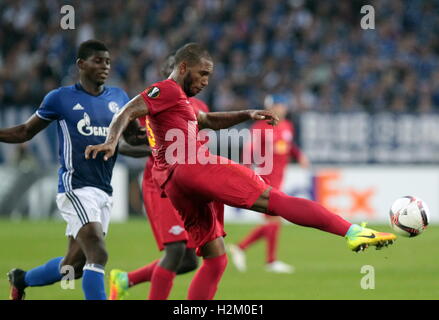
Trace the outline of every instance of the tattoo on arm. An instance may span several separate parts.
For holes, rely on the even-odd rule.
[[[109,128],[109,133],[107,137],[106,142],[113,143],[117,143],[117,142],[124,131],[128,126],[130,122],[135,120],[140,117],[148,115],[148,109],[146,103],[140,95],[137,96],[127,103],[127,104],[122,110],[122,111],[115,116],[112,121]]]

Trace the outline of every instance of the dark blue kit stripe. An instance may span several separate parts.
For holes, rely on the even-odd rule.
[[[88,217],[81,203],[77,197],[73,192],[66,192],[66,194],[68,198],[71,202],[74,208],[77,213],[79,218],[81,221],[82,225],[89,223]]]

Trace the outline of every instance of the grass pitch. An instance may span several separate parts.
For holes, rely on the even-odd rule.
[[[229,259],[229,264],[218,289],[216,299],[245,300],[340,299],[439,299],[439,260],[437,256],[437,245],[439,241],[439,226],[429,226],[425,233],[416,238],[399,238],[393,246],[379,251],[371,248],[362,253],[353,253],[348,250],[344,239],[312,229],[293,226],[284,226],[280,238],[279,259],[295,266],[295,273],[289,275],[268,273],[264,271],[265,243],[259,242],[247,251],[248,269],[247,273],[239,273]],[[39,265],[54,257],[64,255],[67,242],[64,236],[65,223],[52,221],[38,222],[15,222],[0,220],[0,299],[8,299],[9,288],[6,274],[11,268],[18,267],[28,269]],[[107,247],[110,257],[107,267],[107,277],[111,268],[120,268],[130,270],[144,265],[161,256],[155,244],[150,227],[143,219],[136,219],[124,224],[112,224],[107,239]],[[70,300],[83,299],[80,281],[76,281],[74,290],[61,289],[60,283],[45,287],[26,289],[27,299],[36,300]],[[194,272],[176,277],[170,299],[185,299],[190,281]],[[226,242],[236,242],[243,238],[253,226],[249,225],[226,225],[227,235]],[[130,289],[129,299],[142,300],[148,296],[149,284],[145,283]],[[390,231],[388,226],[374,226],[377,230]],[[362,289],[361,283],[366,283],[375,289]],[[362,273],[363,266],[373,266],[366,267],[366,273]]]

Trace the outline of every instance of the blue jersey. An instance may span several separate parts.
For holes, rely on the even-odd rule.
[[[99,154],[96,159],[86,160],[84,153],[87,146],[104,143],[107,135],[109,126],[115,113],[129,101],[127,94],[121,89],[113,87],[105,87],[100,95],[94,96],[86,92],[79,83],[74,85],[59,88],[48,93],[36,113],[37,116],[46,121],[57,121],[57,126],[59,141],[59,158],[60,162],[58,190],[60,193],[69,192],[75,189],[89,186],[98,188],[111,195],[112,191],[111,182],[112,173],[116,158],[116,154],[107,161],[103,161],[103,155]]]

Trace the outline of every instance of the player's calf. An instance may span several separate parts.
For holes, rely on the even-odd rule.
[[[108,254],[106,250],[103,235],[102,227],[100,223],[93,222],[83,226],[78,233],[76,240],[80,246],[86,258],[86,263],[83,269],[82,285],[85,297],[88,300],[106,300],[106,297],[104,281],[105,270],[104,269],[108,259]]]

